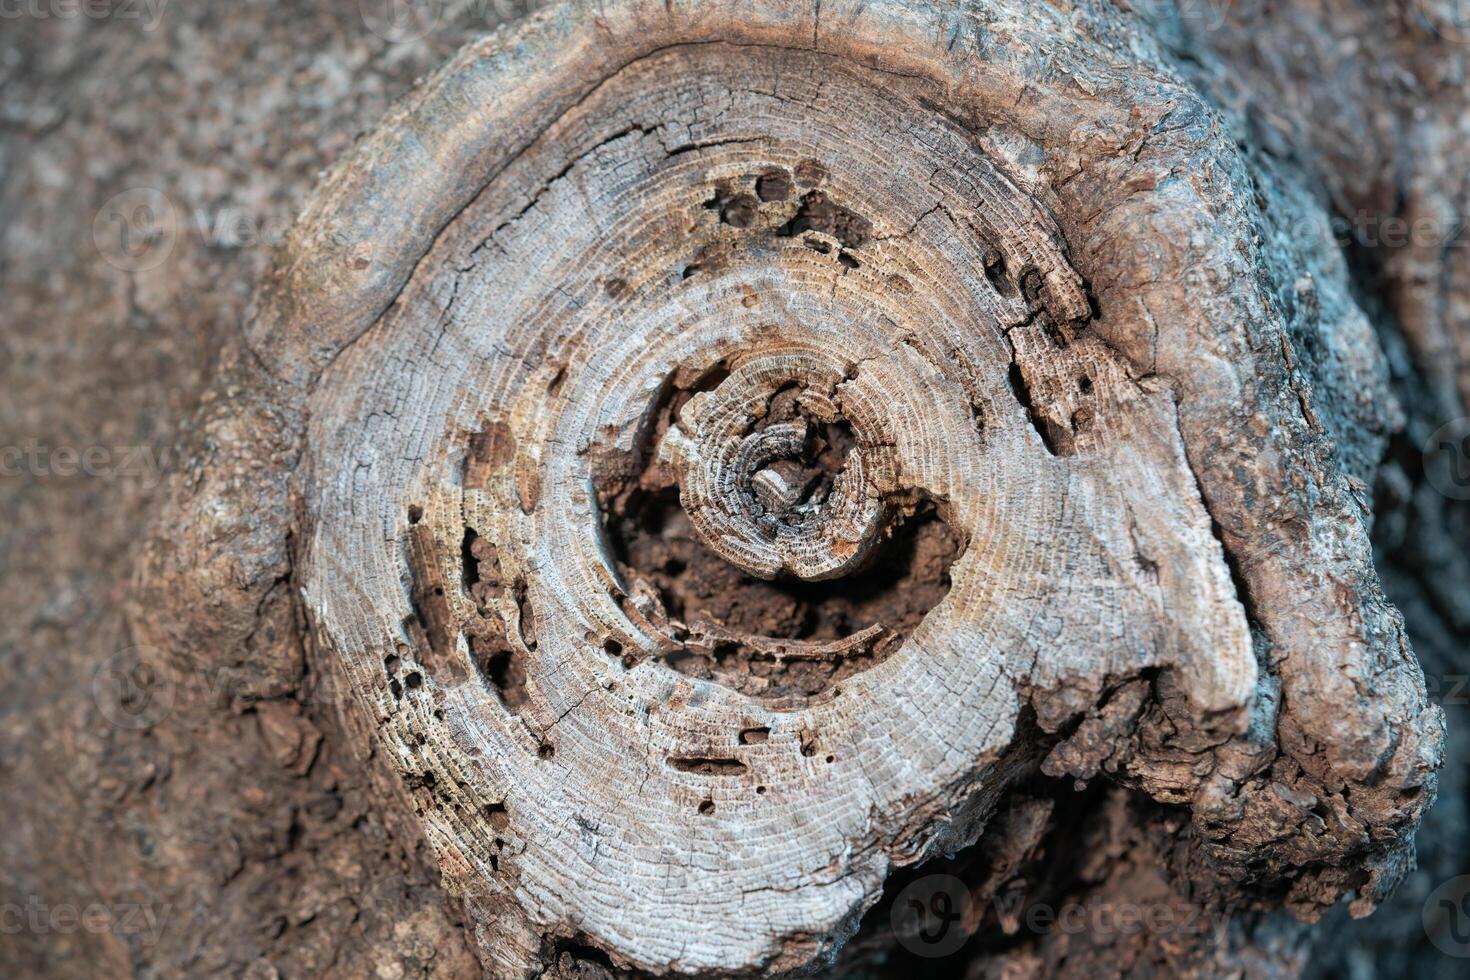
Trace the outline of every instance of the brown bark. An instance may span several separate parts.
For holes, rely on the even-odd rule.
[[[0,850],[8,902],[41,918],[8,936],[0,960],[22,975],[866,975],[1299,974],[1378,957],[1395,973],[1449,971],[1452,959],[1379,957],[1377,944],[1412,933],[1431,889],[1462,871],[1463,765],[1451,762],[1435,809],[1447,703],[1470,620],[1464,508],[1433,435],[1470,397],[1462,218],[1467,52],[1449,11],[1303,3],[1274,7],[790,2],[685,5],[623,1],[552,8],[485,37],[484,8],[444,7],[424,37],[385,41],[357,11],[168,9],[152,31],[130,21],[27,17],[4,51],[6,439],[26,465],[5,478],[5,794],[20,812]],[[925,943],[906,914],[917,895],[955,948]],[[109,927],[63,929],[54,910],[96,903]],[[107,447],[86,477],[69,478],[60,446]],[[1313,923],[1340,902],[1367,923]],[[1397,245],[1387,219],[1422,221]],[[235,212],[254,236],[219,237]],[[1141,926],[1097,918],[1136,908]]]

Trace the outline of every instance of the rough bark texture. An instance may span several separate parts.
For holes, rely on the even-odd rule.
[[[1396,947],[1448,923],[1419,913],[1434,887],[1466,871],[1462,681],[1470,620],[1467,513],[1435,430],[1465,415],[1470,386],[1466,42],[1451,6],[867,3],[619,3],[551,7],[492,34],[487,5],[442,7],[422,38],[393,33],[372,11],[170,6],[150,31],[134,18],[23,17],[0,41],[5,390],[4,534],[2,779],[15,816],[0,848],[7,973],[59,976],[857,975],[1449,975],[1458,960]],[[959,910],[944,959],[904,927],[910,901]],[[1039,925],[1035,910],[1127,909],[1144,924]],[[175,218],[167,245],[124,238],[168,208]],[[107,928],[64,927],[55,909],[97,904]],[[106,448],[74,477],[61,448]]]

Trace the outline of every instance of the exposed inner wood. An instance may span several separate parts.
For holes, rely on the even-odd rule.
[[[701,497],[704,485],[682,489],[670,456],[680,452],[696,458],[722,459],[717,447],[694,447],[692,416],[725,386],[747,382],[722,361],[701,372],[677,371],[662,391],[631,466],[619,466],[598,488],[605,530],[625,590],[652,603],[647,615],[664,641],[657,655],[671,668],[763,699],[774,706],[798,706],[842,679],[885,659],[950,588],[949,568],[964,548],[962,539],[949,527],[931,501],[883,500],[867,517],[872,526],[850,529],[849,540],[862,543],[861,551],[845,551],[843,541],[831,541],[831,525],[842,522],[841,495],[861,496],[863,473],[847,468],[858,439],[828,394],[809,392],[810,378],[774,379],[774,389],[738,407],[727,472],[715,478],[727,490],[724,503]],[[818,565],[837,558],[837,567],[821,567],[819,581],[806,581],[770,560],[742,567],[743,554],[721,550],[719,537],[691,522],[691,510],[724,505],[732,509],[731,521],[746,523],[757,548],[776,538],[817,537],[810,553]],[[783,169],[771,167],[756,179],[756,190],[790,178]],[[622,654],[630,667],[639,659],[632,651]]]
[[[1074,689],[1083,700],[1110,673],[1188,664],[1192,699],[1235,727],[1255,669],[1239,606],[1182,456],[1168,392],[1139,390],[1104,347],[1084,336],[1089,303],[1046,214],[951,121],[918,103],[898,82],[819,54],[710,45],[665,51],[617,74],[520,157],[448,227],[379,326],[338,360],[315,397],[314,420],[353,415],[367,424],[313,431],[314,471],[351,478],[320,484],[310,599],[364,690],[384,692],[386,737],[415,781],[457,788],[424,814],[432,839],[471,887],[533,881],[546,899],[502,910],[551,930],[563,916],[631,962],[735,967],[758,960],[806,963],[870,900],[891,861],[910,862],[936,841],[934,819],[967,808],[977,781],[1010,754],[1020,691]],[[403,619],[375,623],[372,610],[402,605],[403,553],[383,541],[403,532],[413,507],[434,536],[468,679],[428,670],[413,688],[384,689],[383,644],[396,651]],[[669,935],[673,916],[722,923],[719,939]],[[1162,495],[1168,511],[1140,546],[1134,519]],[[478,817],[488,802],[504,807],[506,827],[489,833]],[[1040,427],[1054,412],[1077,421],[1062,440]],[[418,619],[435,636],[442,611],[420,605]]]

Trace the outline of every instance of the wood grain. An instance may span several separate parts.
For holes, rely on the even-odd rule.
[[[1378,416],[1318,416],[1272,295],[1283,268],[1260,244],[1291,220],[1258,208],[1248,165],[1210,111],[1110,9],[1071,16],[1041,3],[621,3],[560,5],[464,49],[326,176],[260,290],[245,338],[264,373],[250,393],[300,463],[271,458],[301,509],[278,518],[300,544],[294,571],[319,656],[347,674],[358,719],[399,778],[494,975],[534,974],[568,941],[592,947],[620,968],[708,974],[799,970],[832,958],[892,871],[974,843],[1015,780],[1030,774],[1112,779],[1189,813],[1189,848],[1221,902],[1277,901],[1311,917],[1351,890],[1364,913],[1403,875],[1438,762],[1440,719],[1373,571],[1365,517],[1333,439],[1381,444]],[[610,532],[630,491],[671,489],[705,557],[757,583],[839,584],[891,559],[892,543],[932,512],[957,544],[941,598],[905,629],[882,621],[820,639],[684,619],[650,576],[624,562]],[[1321,343],[1372,379],[1384,371],[1350,311]],[[1311,255],[1328,307],[1348,296],[1343,271]],[[796,660],[844,665],[787,684]]]

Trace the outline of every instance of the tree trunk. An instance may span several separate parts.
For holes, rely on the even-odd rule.
[[[1440,6],[1121,4],[607,0],[550,7],[489,34],[494,6],[166,9],[155,22],[26,14],[4,51],[6,470],[4,777],[19,818],[1,846],[8,973],[67,976],[854,976],[1339,975],[1376,961],[1386,976],[1453,969],[1465,793],[1458,683],[1470,630],[1463,442],[1470,387],[1470,268],[1462,238],[1470,33]],[[1428,933],[1417,954],[1380,949]]]

